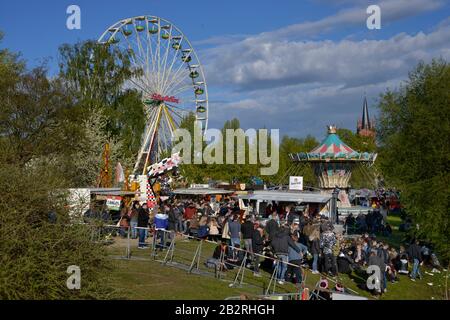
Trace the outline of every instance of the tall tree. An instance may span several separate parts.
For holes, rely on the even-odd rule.
[[[0,104],[2,112],[0,114],[0,142],[3,152],[2,156],[7,158],[8,162],[24,166],[34,159],[41,157],[51,157],[56,154],[64,153],[69,151],[68,147],[74,144],[79,140],[81,133],[75,121],[79,112],[74,106],[73,101],[59,79],[48,79],[46,66],[40,66],[30,71],[26,70],[23,63],[16,56],[3,52],[0,65],[1,78],[0,89]]]
[[[295,163],[290,159],[289,155],[301,152],[309,152],[320,143],[315,138],[309,135],[304,138],[300,138],[290,137],[286,135],[282,139],[280,146],[280,166],[279,173],[273,178],[273,182],[280,184],[289,184],[289,176],[303,176],[305,186],[316,186],[317,184],[312,168],[308,165]]]
[[[450,198],[450,64],[443,60],[435,60],[429,64],[420,63],[409,75],[409,79],[398,91],[388,91],[382,95],[379,106],[380,110],[380,118],[377,131],[380,144],[380,163],[387,182],[401,190],[401,199],[407,212],[414,220],[418,227],[413,230],[414,234],[419,238],[431,241],[443,258],[450,262],[450,218],[449,214]]]
[[[377,187],[379,177],[379,173],[378,164],[376,163],[371,167],[369,168],[364,165],[360,164],[355,167],[350,180],[350,184],[352,188],[368,188],[372,189]],[[342,128],[338,128],[337,133],[343,142],[345,143],[353,149],[358,152],[376,152],[377,148],[375,141],[372,137],[361,136],[348,129]]]
[[[66,196],[63,190],[68,186],[67,177],[59,166],[59,158],[74,150],[70,147],[80,139],[80,131],[77,125],[76,110],[71,97],[62,85],[59,79],[48,79],[45,67],[39,67],[29,71],[24,62],[19,60],[18,55],[5,50],[0,50],[0,189],[4,191],[0,200],[0,299],[103,299],[111,297],[112,292],[106,281],[106,275],[110,268],[105,249],[100,245],[91,241],[89,228],[79,224],[70,224]],[[78,265],[83,271],[83,284],[80,290],[69,290],[66,285],[67,268],[72,265]],[[49,212],[55,219],[49,220]]]
[[[134,86],[142,82],[143,71],[133,66],[128,52],[107,44],[100,44],[93,41],[88,41],[70,45],[64,45],[60,47],[60,76],[75,97],[78,104],[86,109],[86,121],[92,113],[102,112],[105,117],[104,126],[99,128],[107,137],[121,141],[122,145],[121,149],[122,161],[129,162],[134,159],[139,149],[146,122],[146,118],[142,101],[141,93],[134,89],[127,89],[131,83]]]

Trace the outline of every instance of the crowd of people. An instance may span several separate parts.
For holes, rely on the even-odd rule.
[[[317,212],[299,211],[292,205],[281,206],[277,205],[267,207],[264,217],[241,210],[236,200],[224,199],[220,202],[207,199],[197,201],[173,199],[162,203],[151,211],[146,204],[133,203],[130,208],[122,208],[120,223],[123,235],[131,227],[131,238],[139,238],[138,248],[145,249],[148,245],[146,240],[149,235],[149,228],[156,234],[157,249],[167,247],[167,236],[172,237],[182,233],[198,239],[207,239],[218,243],[211,258],[207,260],[206,265],[227,270],[241,265],[244,258],[246,267],[251,268],[255,277],[261,277],[260,269],[265,268],[272,272],[276,268],[276,280],[281,285],[288,281],[301,284],[303,268],[310,268],[313,274],[320,274],[336,279],[339,274],[364,274],[367,278],[366,267],[377,266],[381,271],[381,276],[377,281],[374,292],[380,294],[387,292],[388,283],[399,282],[400,276],[408,274],[412,282],[422,277],[420,266],[427,263],[439,269],[439,262],[428,246],[413,241],[406,249],[403,245],[396,249],[383,241],[377,240],[376,234],[389,236],[392,231],[380,210],[375,210],[366,215],[355,217],[348,215],[345,221],[346,233],[337,233],[332,222]],[[321,281],[322,286],[327,281]]]

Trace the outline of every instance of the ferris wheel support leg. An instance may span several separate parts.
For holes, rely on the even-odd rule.
[[[147,174],[146,173],[146,168],[148,164],[151,152],[155,139],[156,134],[158,130],[158,126],[155,126],[150,143],[149,149],[148,151],[144,165],[143,171],[143,175]],[[162,108],[161,106],[158,112],[158,116],[157,119],[156,124],[158,124],[161,118]]]

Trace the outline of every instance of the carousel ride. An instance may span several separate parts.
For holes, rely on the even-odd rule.
[[[324,192],[331,193],[339,188],[339,198],[341,205],[350,207],[347,191],[349,187],[349,183],[353,170],[357,167],[363,165],[368,166],[372,166],[377,157],[377,153],[358,152],[354,150],[342,141],[337,134],[336,126],[329,126],[327,136],[318,147],[307,153],[303,152],[289,155],[291,160],[295,163],[305,163],[310,164],[313,168],[314,173],[318,181],[319,188]]]
[[[208,92],[203,70],[197,55],[189,40],[180,29],[168,20],[156,16],[144,15],[120,20],[108,28],[99,39],[99,43],[116,46],[129,56],[132,66],[139,75],[129,79],[125,85],[128,88],[138,90],[141,94],[146,117],[146,126],[142,137],[141,146],[135,163],[131,180],[138,184],[142,194],[147,194],[141,200],[153,201],[155,195],[153,188],[157,178],[176,168],[180,161],[178,155],[166,158],[170,153],[172,145],[171,141],[174,132],[179,126],[182,119],[190,113],[194,113],[198,124],[200,124],[203,132],[207,131],[209,109],[208,100]]]

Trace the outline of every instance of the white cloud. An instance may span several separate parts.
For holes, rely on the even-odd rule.
[[[429,61],[433,58],[442,57],[450,60],[450,25],[447,18],[428,33],[420,32],[416,34],[401,33],[387,39],[371,40],[356,40],[349,37],[338,40],[298,40],[330,30],[360,23],[365,27],[365,5],[370,1],[342,0],[322,0],[328,2],[360,6],[342,10],[333,15],[314,22],[305,22],[221,45],[205,50],[202,58],[209,86],[216,89],[214,99],[222,102],[210,104],[210,127],[221,127],[226,119],[238,116],[244,128],[279,128],[284,135],[303,136],[309,133],[321,137],[325,132],[325,126],[331,124],[354,129],[361,114],[363,96],[366,91],[370,106],[374,104],[379,94],[388,88],[395,89],[420,60]],[[393,0],[380,2],[383,24],[419,14],[424,11],[435,10],[443,5],[441,0]],[[371,108],[372,116],[377,112]]]
[[[368,16],[366,12],[367,7],[372,4],[379,5],[381,10],[382,24],[387,24],[402,19],[438,9],[444,5],[444,0],[387,0],[375,2],[363,0],[364,1],[344,1],[344,3],[349,2],[355,5],[341,10],[335,14],[316,21],[307,21],[302,23],[296,24],[274,31],[264,33],[258,36],[260,38],[278,39],[283,38],[288,38],[292,39],[292,37],[304,38],[307,36],[329,33],[338,29],[350,26],[361,26],[361,28],[366,28],[366,21]],[[336,1],[340,4],[341,0]]]
[[[282,134],[301,136],[310,133],[319,137],[324,133],[325,126],[332,123],[341,127],[354,128],[361,113],[364,91],[373,105],[377,96],[388,88],[395,89],[401,81],[407,78],[408,72],[421,60],[428,61],[439,56],[450,60],[450,26],[444,24],[434,31],[427,34],[420,32],[414,35],[402,33],[386,40],[340,41],[289,41],[259,42],[249,38],[226,48],[211,49],[206,66],[207,79],[210,85],[231,87],[235,90],[222,91],[216,98],[225,102],[210,105],[211,125],[220,127],[225,119],[238,117],[245,128],[254,127],[280,128]],[[372,115],[377,110],[371,110]]]
[[[444,26],[434,32],[427,34],[421,32],[415,35],[399,34],[387,40],[372,40],[354,41],[350,40],[332,41],[328,40],[318,41],[272,41],[260,42],[253,38],[245,40],[231,46],[211,49],[206,57],[206,64],[205,68],[210,84],[233,85],[236,89],[245,91],[306,83],[337,83],[347,86],[352,86],[382,82],[406,74],[408,70],[420,60],[428,60],[434,57],[440,57],[449,58],[450,26]]]

